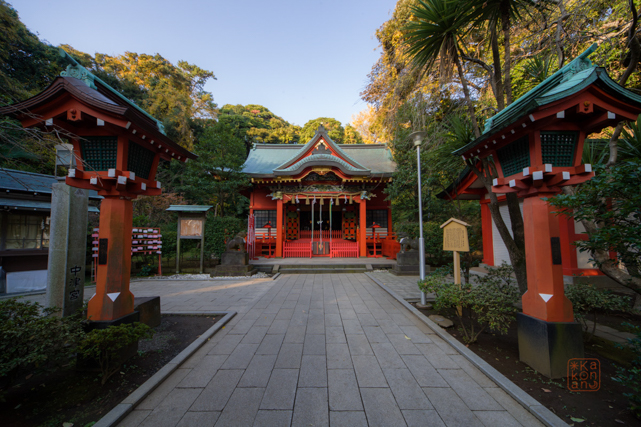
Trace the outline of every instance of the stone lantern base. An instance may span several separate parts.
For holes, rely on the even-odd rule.
[[[567,377],[567,362],[571,359],[584,357],[583,338],[582,326],[577,322],[549,322],[521,313],[517,313],[518,340],[520,360],[528,365],[541,374],[551,379]]]

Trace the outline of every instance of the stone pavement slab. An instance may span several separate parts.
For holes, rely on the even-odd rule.
[[[276,281],[256,280],[222,282],[188,282],[182,287],[174,282],[136,282],[131,286],[134,294],[144,296],[161,295],[162,311],[168,311],[165,306],[192,311],[195,304],[204,312],[215,308],[239,312],[233,319],[127,416],[119,425],[131,427],[146,425],[171,426],[201,425],[214,426],[331,426],[498,425],[541,426],[537,419],[399,302],[364,274],[302,275],[281,275]]]

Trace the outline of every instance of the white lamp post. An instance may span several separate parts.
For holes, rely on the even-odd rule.
[[[419,239],[419,265],[420,279],[422,282],[425,278],[425,258],[424,245],[423,230],[422,207],[421,175],[420,146],[427,133],[428,132],[420,131],[411,133],[409,136],[417,150],[418,190],[419,223],[420,230]],[[421,304],[426,306],[426,296],[424,292],[421,292]]]

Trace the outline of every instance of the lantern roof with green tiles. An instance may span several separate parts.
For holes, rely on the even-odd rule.
[[[565,99],[583,92],[593,87],[597,88],[601,93],[611,97],[618,102],[641,108],[641,96],[634,93],[620,86],[609,77],[605,69],[601,67],[594,66],[588,58],[596,49],[598,45],[594,44],[580,55],[536,86],[507,107],[486,121],[483,133],[480,137],[452,153],[456,155],[462,155],[466,158],[477,155],[477,151],[472,150],[486,146],[489,141],[522,121],[525,129],[529,121],[534,121],[534,113],[554,104],[558,104]],[[613,122],[620,121],[621,117],[614,120],[613,116]],[[531,120],[524,121],[527,117]]]
[[[166,136],[162,122],[158,120],[69,57],[73,65],[69,65],[47,88],[30,98],[14,104],[0,107],[0,115],[7,115],[23,122],[24,126],[37,126],[50,130],[52,126],[61,126],[69,132],[73,133],[80,129],[84,131],[103,126],[107,123],[121,129],[121,132],[130,134],[149,150],[160,155],[162,159],[184,161],[198,157]],[[66,110],[60,108],[61,103],[70,103]],[[78,106],[70,104],[78,101]]]

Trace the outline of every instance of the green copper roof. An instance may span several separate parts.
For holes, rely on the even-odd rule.
[[[480,137],[463,147],[453,152],[457,156],[482,143],[490,137],[510,125],[529,114],[539,107],[559,100],[578,92],[595,83],[606,90],[641,106],[641,97],[625,89],[612,80],[604,69],[600,67],[593,66],[588,56],[596,50],[598,45],[594,44],[573,60],[500,112],[486,121],[483,133]]]
[[[306,146],[285,144],[255,144],[243,166],[242,172],[254,177],[273,177],[284,171],[279,167],[294,158]],[[368,171],[373,175],[380,175],[389,176],[395,172],[396,166],[389,148],[384,144],[343,144],[337,145],[347,157],[362,166],[361,173]],[[341,160],[334,156],[329,156],[335,161]]]
[[[313,154],[313,155],[306,157],[295,163],[288,168],[282,169],[278,169],[279,172],[291,172],[299,169],[308,163],[322,162],[326,163],[333,162],[337,163],[348,171],[356,172],[367,171],[363,168],[356,168],[352,166],[343,160],[335,156],[326,154]]]
[[[170,207],[165,211],[187,212],[206,212],[214,206],[202,205],[170,205]]]
[[[155,122],[160,133],[166,136],[163,123],[154,117],[130,100],[103,81],[98,77],[94,75],[88,70],[80,64],[63,49],[61,47],[59,50],[61,57],[67,57],[74,65],[67,66],[66,70],[61,72],[60,75],[64,77],[72,77],[81,80],[89,87],[96,90],[95,81],[98,81],[101,85],[120,98],[129,105],[137,110]]]
[[[277,170],[285,170],[291,166],[307,152],[310,147],[314,146],[319,139],[322,138],[333,149],[341,156],[350,161],[356,169],[368,170],[347,154],[344,150],[329,137],[324,127],[320,125],[315,134],[293,157],[278,167]]]

